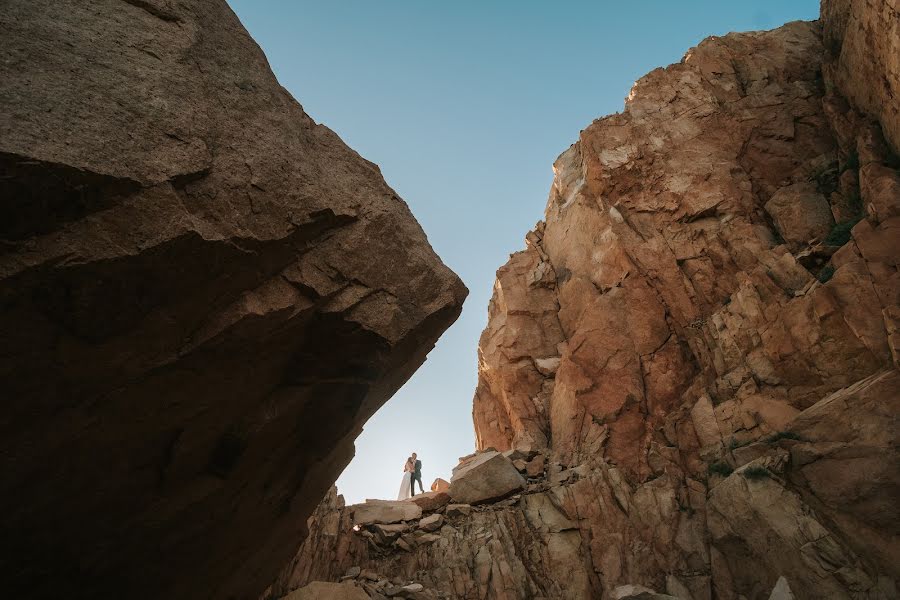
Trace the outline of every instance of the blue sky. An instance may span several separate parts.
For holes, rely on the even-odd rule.
[[[465,282],[471,291],[460,320],[445,333],[423,367],[367,424],[357,443],[356,457],[337,482],[348,502],[397,496],[404,458],[415,450],[421,457],[426,488],[436,476],[447,478],[458,459],[475,448],[470,409],[477,376],[477,339],[484,326],[495,270],[524,245],[524,235],[542,216],[552,178],[551,164],[593,119],[621,110],[633,81],[654,68],[679,61],[686,50],[707,36],[736,31],[774,28],[790,20],[817,18],[819,0],[570,2],[455,0],[445,2],[416,0],[228,0],[264,52],[281,84],[299,100],[309,115],[337,132],[348,145],[380,166],[386,180],[408,203],[438,254]]]

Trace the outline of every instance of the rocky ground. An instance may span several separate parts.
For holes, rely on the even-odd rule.
[[[598,581],[590,567],[584,540],[590,534],[583,526],[596,516],[582,511],[599,501],[592,513],[621,520],[641,511],[646,519],[668,520],[677,510],[674,499],[626,487],[611,467],[583,465],[569,470],[553,463],[536,473],[533,465],[544,464],[544,456],[511,451],[503,454],[490,449],[473,458],[503,465],[507,473],[515,473],[520,460],[520,483],[512,489],[501,481],[512,477],[498,477],[498,467],[479,467],[467,477],[483,491],[471,504],[459,503],[452,489],[427,493],[407,501],[371,501],[346,507],[334,487],[309,522],[312,534],[292,565],[264,595],[263,599],[343,598],[410,598],[416,600],[499,598],[589,599],[598,597]],[[715,481],[726,489],[750,485],[762,495],[773,494],[770,485],[782,485],[784,448],[777,444],[765,453],[772,460],[752,461],[728,477],[717,476]],[[609,590],[611,599],[693,599],[697,577],[672,575],[662,582],[664,594],[638,584],[620,584]],[[783,600],[793,598],[788,580],[779,576],[768,598]],[[772,522],[795,518],[796,505],[784,509],[770,508],[765,516]],[[584,496],[584,490],[610,486],[613,497]],[[821,525],[809,518],[798,526],[814,530]],[[744,509],[740,518],[756,519],[753,509]],[[765,522],[760,522],[761,535],[766,535]]]
[[[479,348],[479,377],[473,412],[480,461],[495,461],[506,451],[525,482],[495,499],[464,499],[470,508],[459,509],[465,465],[452,478],[438,528],[426,531],[418,514],[387,523],[353,523],[358,507],[344,507],[330,495],[311,522],[312,538],[270,591],[277,598],[314,580],[336,582],[354,566],[425,586],[422,593],[463,600],[617,598],[625,586],[639,586],[683,600],[844,599],[896,599],[900,577],[900,460],[897,416],[900,412],[900,160],[897,153],[897,5],[891,1],[824,1],[821,21],[706,39],[675,65],[653,71],[635,84],[622,113],[594,121],[558,159],[545,217],[526,237],[526,248],[500,268]]]

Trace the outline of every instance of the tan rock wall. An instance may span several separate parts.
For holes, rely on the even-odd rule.
[[[770,416],[771,427],[834,390],[853,382],[892,362],[884,313],[896,306],[895,259],[885,245],[893,232],[895,170],[884,167],[889,156],[871,137],[879,133],[834,96],[826,97],[817,66],[822,50],[816,25],[797,23],[772,32],[734,35],[708,40],[687,54],[684,62],[652,73],[637,83],[623,113],[595,121],[559,159],[544,223],[528,236],[529,248],[499,271],[489,323],[480,343],[480,377],[473,416],[481,445],[503,448],[534,445],[533,429],[548,430],[552,448],[565,463],[603,453],[641,478],[648,473],[645,456],[657,430],[680,405],[690,406],[706,393],[730,422],[724,436],[753,430],[758,424],[738,421],[743,404]],[[838,206],[849,197],[870,210],[848,245],[828,239],[831,231],[783,244],[765,207],[770,198],[801,185]],[[847,157],[873,155],[855,176],[864,188],[837,185],[838,174],[858,171]],[[559,351],[559,367],[543,374],[534,365],[555,348]],[[533,303],[509,308],[505,299],[523,294]],[[831,132],[835,121],[848,132],[842,137]],[[557,304],[558,325],[546,314]],[[537,268],[557,277],[538,279]],[[892,206],[879,211],[874,205],[883,200]],[[798,217],[820,218],[805,210]],[[532,314],[546,315],[539,326]]]
[[[605,506],[594,489],[615,489],[619,506],[641,506],[615,519],[605,510],[577,511],[593,552],[593,567],[607,592],[617,584],[638,583],[666,590],[665,572],[694,582],[692,597],[766,598],[780,572],[800,584],[797,597],[891,597],[897,576],[893,545],[867,521],[882,519],[900,470],[890,458],[880,470],[865,460],[869,447],[896,457],[897,430],[889,420],[853,430],[832,425],[839,456],[858,457],[858,468],[879,483],[867,486],[848,475],[850,463],[816,459],[814,467],[779,463],[772,442],[823,407],[832,391],[848,398],[870,377],[881,377],[884,395],[897,396],[897,352],[895,316],[900,305],[896,224],[900,200],[897,167],[878,126],[860,112],[853,95],[840,96],[842,82],[821,79],[822,43],[817,24],[793,23],[774,31],[710,38],[688,53],[682,63],[654,71],[636,83],[623,113],[594,121],[554,165],[556,175],[543,222],[525,238],[529,247],[501,269],[480,347],[480,371],[474,418],[479,437],[499,448],[533,445],[527,427],[517,426],[515,413],[527,397],[546,411],[528,419],[549,428],[548,450],[561,465],[610,463],[622,481],[598,481],[576,495],[593,499],[584,506]],[[536,357],[541,328],[517,333],[523,344],[493,342],[510,338],[499,298],[533,290],[536,263],[557,279],[543,281],[534,304],[541,311],[557,302],[560,334],[545,339],[559,350],[559,366],[543,379],[516,385],[508,356]],[[775,477],[757,483],[732,470],[755,460],[789,476],[787,484]],[[827,491],[830,482],[846,492],[858,484],[860,499],[843,506]],[[800,534],[777,530],[783,520],[797,521],[800,515],[810,523]],[[792,558],[765,551],[778,535]],[[870,404],[831,418],[861,420]]]

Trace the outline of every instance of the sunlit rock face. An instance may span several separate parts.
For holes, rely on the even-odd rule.
[[[883,310],[894,306],[893,296],[877,294],[875,285],[891,281],[893,263],[877,282],[867,271],[865,263],[885,259],[829,238],[835,218],[816,209],[835,194],[835,205],[852,196],[862,211],[869,202],[848,179],[859,179],[850,156],[861,156],[855,145],[844,152],[829,124],[829,112],[846,119],[840,99],[825,96],[820,72],[822,48],[817,25],[796,22],[773,32],[740,34],[709,40],[689,52],[681,64],[651,73],[636,84],[623,113],[593,122],[555,164],[556,177],[544,220],[527,238],[528,248],[499,271],[488,326],[479,345],[480,379],[473,412],[480,445],[504,448],[548,445],[562,462],[571,465],[602,454],[640,479],[659,471],[650,462],[661,446],[685,451],[704,442],[676,424],[675,412],[691,409],[700,398],[730,415],[746,405],[769,422],[736,424],[723,433],[744,438],[775,427],[833,391],[892,363]],[[857,226],[880,241],[889,235],[891,209]],[[786,217],[777,204],[802,204],[798,187],[815,202]],[[816,279],[823,270],[835,272],[824,284]],[[870,130],[862,123],[853,128],[862,135]]]
[[[432,533],[423,533],[414,519],[392,540],[366,530],[352,532],[345,508],[322,506],[311,524],[319,544],[308,543],[271,591],[279,593],[315,579],[334,580],[355,566],[423,585],[437,597],[490,599],[631,597],[652,592],[686,600],[795,598],[894,598],[900,573],[896,500],[900,484],[898,452],[900,276],[897,267],[900,226],[900,163],[877,118],[890,111],[861,105],[834,75],[821,23],[793,22],[771,32],[753,32],[706,39],[677,65],[653,71],[635,84],[622,113],[596,120],[558,159],[545,217],[526,237],[526,247],[499,269],[479,350],[479,380],[472,409],[479,451],[524,455],[517,467],[526,477],[526,487],[511,498],[477,506],[446,505],[444,526]],[[873,18],[867,34],[878,48],[896,44],[896,30]],[[825,32],[833,30],[829,2],[825,2]]]
[[[884,116],[888,133],[892,107],[880,111],[877,98],[861,108],[839,79],[822,77],[824,51],[819,24],[793,23],[774,31],[711,38],[689,52],[681,64],[653,72],[636,83],[622,113],[593,122],[558,160],[544,221],[526,236],[527,247],[500,269],[479,349],[479,379],[473,414],[480,447],[546,449],[563,467],[601,463],[621,474],[624,482],[599,482],[590,491],[623,489],[625,521],[613,525],[608,510],[574,511],[591,546],[593,568],[607,592],[619,583],[639,583],[664,590],[666,574],[678,576],[695,597],[767,597],[780,574],[799,584],[798,597],[891,597],[898,568],[895,519],[883,511],[898,490],[897,443],[898,260],[900,189],[896,158],[879,125],[864,115]],[[829,405],[829,432],[809,436],[799,425]],[[896,27],[875,27],[869,36],[876,47],[897,45]],[[860,390],[876,385],[885,405],[863,404]],[[849,426],[871,410],[872,427]],[[876,466],[869,451],[893,457]],[[770,549],[772,539],[780,539],[785,554]],[[831,486],[850,492],[839,502]],[[779,528],[790,520],[804,531]]]
[[[359,156],[326,127],[316,124],[275,80],[265,58],[223,0],[10,0],[0,9],[0,164],[0,348],[0,395],[4,402],[0,428],[0,572],[5,596],[21,598],[251,598],[264,590],[302,542],[307,517],[349,460],[362,425],[420,365],[438,337],[458,315],[467,290],[435,254],[405,203],[384,182],[377,167]]]

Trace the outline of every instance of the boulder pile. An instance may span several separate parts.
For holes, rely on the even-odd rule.
[[[366,540],[375,551],[389,551],[395,549],[410,551],[417,547],[433,543],[441,538],[438,532],[449,519],[468,516],[476,505],[483,505],[507,498],[506,506],[517,500],[526,489],[526,481],[522,474],[530,463],[524,463],[517,455],[489,450],[464,457],[455,469],[447,491],[435,491],[419,494],[403,501],[371,500],[346,507],[355,533]],[[533,490],[538,484],[533,481],[528,488]]]

